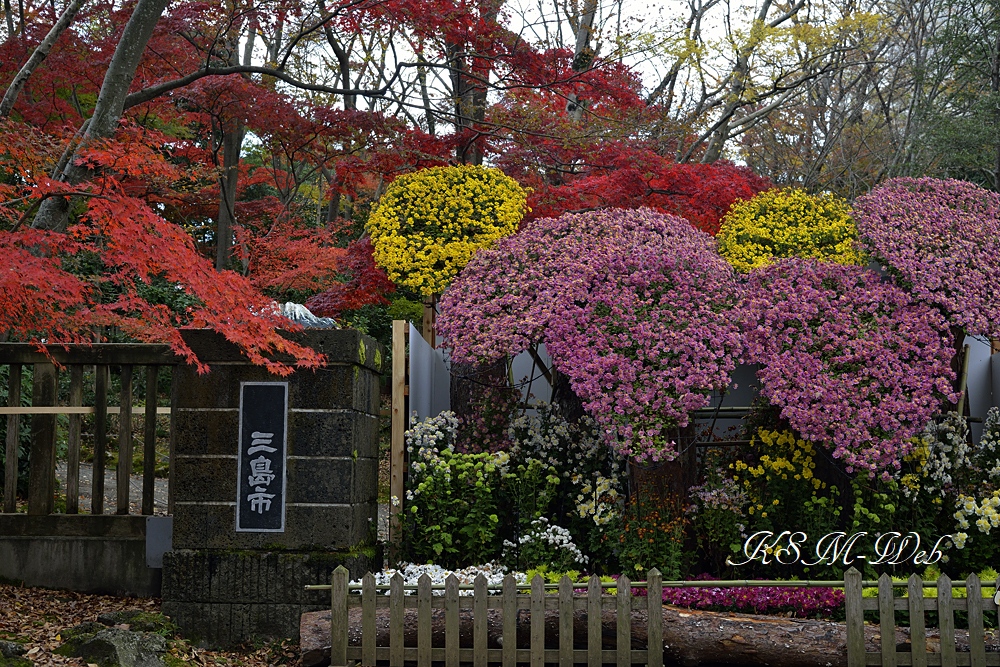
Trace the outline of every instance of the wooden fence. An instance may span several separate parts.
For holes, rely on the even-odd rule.
[[[140,514],[154,514],[154,496],[156,425],[157,414],[170,412],[170,408],[158,408],[157,382],[162,371],[180,362],[166,345],[120,344],[100,344],[51,347],[47,357],[28,344],[4,343],[0,345],[0,365],[9,365],[7,406],[0,407],[0,415],[6,415],[6,428],[3,513],[16,513],[16,491],[19,461],[21,418],[31,417],[31,440],[28,448],[29,468],[28,515],[47,515],[55,512],[57,415],[68,415],[67,443],[66,514],[79,514],[79,483],[81,432],[84,415],[94,414],[93,484],[90,514],[104,514],[104,485],[108,447],[108,415],[119,413],[118,452],[115,513],[125,515],[131,513],[130,476],[136,448],[132,440],[133,380],[137,373],[145,373],[144,434],[142,445],[143,477]],[[23,367],[32,366],[31,405],[23,405],[21,400]],[[94,405],[83,406],[85,368],[93,379]],[[118,367],[121,390],[117,397],[109,396],[111,367]],[[59,373],[69,373],[68,397],[59,405]]]
[[[925,583],[914,573],[905,584],[895,583],[884,573],[878,581],[878,598],[863,598],[863,585],[873,582],[862,582],[860,573],[852,567],[844,576],[849,666],[877,665],[894,667],[898,665],[956,667],[975,667],[1000,666],[1000,652],[987,653],[984,629],[984,616],[991,613],[997,620],[998,603],[993,596],[983,597],[981,580],[974,573],[964,582],[953,582],[944,574],[932,585],[936,590],[936,597],[925,597]],[[879,611],[880,637],[880,652],[866,651],[863,621],[865,611]],[[968,651],[957,652],[954,611],[966,611],[968,619]],[[895,611],[909,611],[909,643],[902,652],[897,647]],[[936,611],[938,616],[939,651],[928,652],[925,613],[929,611]],[[953,590],[957,587],[965,587],[966,597],[953,598]],[[895,597],[894,588],[905,588],[907,597]],[[1000,580],[991,583],[1000,592]]]
[[[643,586],[648,588],[648,597],[632,595],[632,585],[626,576],[618,580],[616,595],[607,595],[598,577],[592,577],[587,584],[575,584],[566,576],[558,585],[556,595],[547,595],[544,581],[537,575],[531,583],[529,594],[508,574],[497,594],[491,595],[484,575],[478,575],[473,586],[461,586],[452,574],[443,586],[434,587],[426,574],[419,579],[417,586],[404,586],[402,577],[397,574],[388,586],[377,586],[371,572],[362,579],[360,594],[349,594],[348,571],[341,566],[334,572],[331,585],[311,586],[307,588],[331,590],[331,665],[342,666],[355,662],[365,665],[375,665],[377,661],[386,661],[393,667],[402,667],[405,661],[415,661],[418,667],[430,667],[432,662],[443,662],[446,667],[457,667],[461,663],[484,667],[489,663],[512,667],[518,663],[531,665],[556,664],[566,667],[575,663],[598,667],[603,664],[616,664],[621,667],[636,664],[647,664],[658,667],[663,664],[661,614],[650,614],[648,622],[648,646],[643,649],[632,649],[631,619],[633,611],[647,611],[647,600],[662,600],[661,576],[657,570],[651,570]],[[504,641],[502,648],[488,648],[487,623],[490,609],[502,610],[503,637],[517,637],[517,617],[522,610],[530,613],[530,648],[518,648],[515,641]],[[617,620],[616,650],[602,649],[602,610],[614,610]],[[390,646],[376,646],[376,610],[389,608]],[[574,649],[574,613],[579,609],[587,612],[587,649]],[[558,649],[545,648],[545,611],[558,611]],[[416,646],[404,646],[404,611],[415,608],[418,626]],[[351,646],[348,641],[350,607],[361,607],[361,646]],[[460,610],[472,610],[472,648],[461,647],[459,640]],[[432,613],[434,609],[443,610],[445,634],[444,647],[432,647]],[[460,590],[472,590],[472,596],[459,596]],[[443,595],[433,595],[433,588],[443,589]],[[405,595],[406,589],[415,590],[416,595]],[[585,595],[578,591],[585,585]]]
[[[632,582],[624,576],[613,584],[602,584],[596,576],[585,583],[574,583],[566,576],[555,588],[536,576],[527,588],[508,575],[499,589],[490,589],[484,576],[479,574],[473,586],[461,586],[452,574],[443,586],[434,586],[425,573],[415,586],[406,586],[398,573],[388,586],[377,586],[373,574],[367,574],[358,585],[349,583],[347,570],[340,566],[333,574],[331,584],[306,587],[331,591],[331,666],[386,664],[396,667],[412,662],[421,667],[443,662],[445,667],[528,664],[532,667],[555,664],[565,667],[575,664],[624,666],[639,664],[663,666],[662,613],[647,613],[647,646],[633,648],[632,612],[649,612],[649,600],[658,612],[664,587],[749,587],[772,586],[844,587],[847,621],[847,664],[851,667],[870,665],[895,666],[987,667],[1000,665],[1000,652],[987,653],[983,615],[998,612],[997,600],[983,596],[981,583],[974,574],[965,582],[954,582],[944,575],[936,581],[937,598],[924,598],[924,583],[914,574],[906,584],[893,583],[886,574],[877,581],[862,581],[860,573],[852,567],[841,581],[728,581],[663,582],[658,570],[649,570],[646,582]],[[518,618],[524,610],[529,613],[529,648],[519,648],[516,641],[503,641],[501,649],[488,646],[489,610],[499,610],[503,638],[517,637]],[[866,651],[864,611],[879,610],[881,651]],[[910,610],[910,643],[904,652],[897,650],[894,610]],[[968,651],[956,650],[954,611],[969,612]],[[937,611],[939,620],[940,650],[928,652],[924,612]],[[615,612],[616,649],[603,649],[602,612]],[[472,647],[460,645],[460,610],[472,610]],[[557,648],[546,648],[546,612],[557,611]],[[377,644],[377,612],[388,608],[388,646]],[[416,642],[405,643],[405,610],[416,609]],[[444,641],[434,645],[432,628],[433,610],[443,610]],[[351,643],[351,608],[360,608],[360,641]],[[574,612],[586,611],[586,637],[574,636]],[[879,598],[863,598],[863,588],[878,586]],[[909,598],[893,598],[893,588],[907,587]],[[967,598],[952,598],[953,588],[966,587]],[[648,589],[645,596],[632,595],[635,587]],[[472,595],[462,596],[459,591],[472,591]],[[546,589],[556,588],[555,594],[546,594]],[[587,649],[574,648],[575,641]]]

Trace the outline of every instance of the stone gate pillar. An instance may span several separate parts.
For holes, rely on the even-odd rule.
[[[344,564],[356,578],[375,566],[380,554],[375,553],[380,374],[385,351],[375,340],[351,330],[311,330],[289,337],[326,355],[328,364],[318,370],[300,370],[283,378],[251,364],[236,347],[211,330],[184,331],[185,340],[211,371],[200,376],[192,366],[175,369],[171,487],[173,507],[172,550],[163,557],[162,610],[189,636],[208,645],[230,646],[252,638],[298,637],[299,615],[328,606],[328,594],[304,591],[304,585],[329,581],[332,569]]]

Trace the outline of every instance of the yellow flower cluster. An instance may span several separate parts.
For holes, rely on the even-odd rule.
[[[816,450],[814,443],[801,439],[797,439],[791,431],[771,431],[760,429],[751,444],[761,443],[771,454],[761,455],[757,466],[738,460],[729,466],[737,473],[732,477],[736,482],[740,480],[753,499],[757,486],[756,479],[768,484],[773,481],[793,479],[804,480],[816,490],[825,488],[826,484],[814,476]],[[765,504],[759,500],[750,502],[749,513],[765,510]],[[774,499],[770,504],[778,505],[780,500]],[[760,516],[767,517],[766,510]]]
[[[375,263],[384,269],[392,281],[428,296],[441,292],[470,260],[478,249],[491,246],[499,239],[514,233],[526,210],[526,192],[516,182],[498,170],[469,165],[450,167],[434,167],[403,175],[393,181],[370,216],[366,226],[373,243]]]
[[[862,264],[863,257],[855,247],[857,232],[847,201],[830,193],[819,195],[811,195],[799,189],[789,188],[762,192],[748,200],[741,200],[734,203],[723,219],[717,238],[720,252],[738,271],[745,273],[772,263],[776,259],[791,257],[814,258],[841,264]]]
[[[930,456],[930,448],[924,443],[922,439],[914,438],[914,447],[910,453],[904,457],[904,462],[912,465],[915,472],[911,472],[904,474],[900,477],[900,481],[904,495],[908,498],[913,498],[921,489],[921,480],[928,475],[926,466]]]

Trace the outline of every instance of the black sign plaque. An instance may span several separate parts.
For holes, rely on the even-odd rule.
[[[284,532],[285,519],[288,382],[242,382],[241,386],[236,526],[236,532]]]

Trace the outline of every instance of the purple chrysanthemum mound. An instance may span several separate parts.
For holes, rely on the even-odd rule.
[[[741,309],[747,362],[760,364],[761,392],[805,439],[822,443],[847,464],[849,471],[860,470],[873,474],[894,469],[913,446],[909,439],[921,431],[945,398],[951,399],[951,336],[946,322],[936,309],[913,301],[904,291],[866,268],[823,263],[811,260],[787,259],[752,274]]]
[[[532,344],[545,343],[557,370],[568,377],[572,387],[603,430],[606,440],[623,455],[643,460],[671,459],[675,454],[672,430],[687,425],[690,411],[707,406],[709,390],[726,385],[740,351],[739,329],[732,312],[738,297],[738,285],[731,266],[718,255],[711,237],[691,227],[684,219],[647,210],[609,210],[539,220],[491,250],[478,253],[442,299],[439,324],[457,359],[481,361],[519,352]]]
[[[439,308],[438,331],[450,346],[452,358],[460,362],[489,362],[508,355],[515,355],[546,339],[546,333],[556,308],[565,303],[585,298],[597,272],[599,257],[620,248],[627,248],[647,241],[654,244],[669,245],[671,239],[698,238],[705,235],[684,219],[646,209],[629,210],[613,209],[534,220],[514,235],[503,239],[490,249],[478,251],[441,298]]]
[[[1000,319],[995,316],[1000,310],[1000,195],[964,181],[927,178],[898,178],[887,181],[855,201],[855,217],[862,242],[879,261],[897,275],[919,300],[941,307],[952,324],[962,326],[969,335],[1000,336]]]

